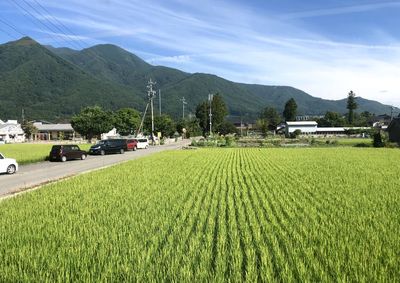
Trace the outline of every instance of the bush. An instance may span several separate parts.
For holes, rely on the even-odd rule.
[[[385,147],[385,141],[383,136],[381,132],[379,131],[380,132],[376,132],[373,136],[373,145],[376,149],[377,148]]]

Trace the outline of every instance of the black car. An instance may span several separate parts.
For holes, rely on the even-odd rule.
[[[60,161],[64,162],[71,159],[78,159],[85,160],[87,156],[87,152],[80,149],[78,145],[53,145],[49,155],[49,160],[52,161],[60,160]]]
[[[108,153],[118,153],[122,154],[126,151],[128,150],[127,145],[127,140],[125,139],[111,139],[107,140],[102,140],[100,141],[96,144],[92,146],[91,147],[89,151],[90,154],[97,154],[104,155]]]

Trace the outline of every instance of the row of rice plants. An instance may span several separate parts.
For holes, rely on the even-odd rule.
[[[1,202],[0,207],[0,281],[191,281],[394,281],[400,277],[400,244],[398,240],[400,203],[399,150],[347,149],[210,149],[163,153],[47,186],[40,190]]]

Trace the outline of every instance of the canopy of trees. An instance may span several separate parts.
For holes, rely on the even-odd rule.
[[[113,116],[111,112],[104,111],[101,107],[97,106],[87,107],[83,109],[80,113],[72,117],[71,124],[75,131],[85,136],[90,142],[93,137],[97,136],[97,137],[104,133],[108,132],[114,127],[113,122]]]

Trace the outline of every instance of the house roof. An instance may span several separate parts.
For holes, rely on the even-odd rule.
[[[287,122],[285,123],[289,126],[316,126],[318,125],[316,121],[293,121],[291,122]]]
[[[40,131],[74,131],[71,125],[72,124],[50,124],[34,123],[34,126]]]

